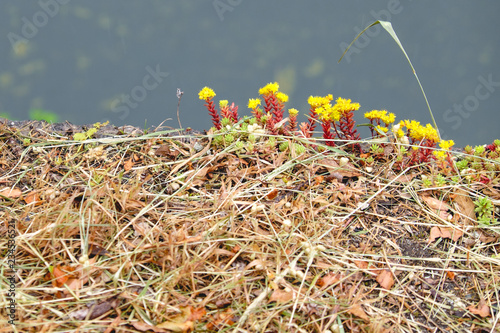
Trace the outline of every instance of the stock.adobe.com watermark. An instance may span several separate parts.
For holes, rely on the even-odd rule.
[[[469,118],[473,112],[475,112],[480,107],[480,101],[483,101],[487,99],[495,92],[496,88],[500,87],[500,81],[493,81],[492,74],[489,74],[486,79],[483,75],[477,77],[478,82],[479,82],[474,90],[474,93],[469,95],[463,99],[462,103],[458,104],[454,104],[452,108],[445,110],[443,114],[443,120],[447,123],[453,123],[452,128],[454,130],[458,129],[462,124],[463,120]]]
[[[165,78],[169,76],[169,72],[162,72],[158,63],[154,69],[147,65],[145,69],[148,74],[145,75],[142,80],[142,84],[134,86],[131,90],[129,94],[123,94],[118,98],[112,101],[111,106],[111,111],[114,113],[119,113],[119,118],[124,121],[130,113],[130,110],[137,108],[139,104],[147,98],[149,92],[154,90],[162,83]]]
[[[359,54],[361,50],[367,47],[370,43],[372,38],[374,38],[380,34],[381,30],[380,24],[370,28],[357,39],[356,40],[346,53],[343,58],[349,63],[351,62],[351,57],[354,53]],[[370,12],[371,17],[376,21],[391,21],[392,16],[395,15],[400,14],[404,9],[399,0],[389,0],[386,9],[382,9],[378,11],[372,10]],[[341,42],[339,45],[343,54],[350,44],[346,42]],[[356,36],[363,31],[364,27],[361,28],[357,26],[353,27]]]
[[[213,0],[212,4],[221,22],[224,20],[224,15],[227,11],[232,12],[236,6],[240,5],[243,1],[244,0]]]
[[[22,25],[19,33],[10,32],[6,35],[12,47],[15,51],[20,43],[28,43],[28,41],[36,37],[40,29],[46,26],[51,18],[55,17],[59,12],[61,6],[70,2],[70,0],[38,0],[38,5],[41,9],[37,11],[29,18],[25,16],[21,17]]]
[[[8,221],[7,240],[7,253],[6,255],[7,269],[5,269],[5,277],[8,283],[8,288],[6,296],[7,303],[6,307],[7,313],[8,319],[9,317],[8,323],[14,325],[14,321],[16,320],[16,257],[16,246],[15,242],[16,234],[16,229],[15,220]]]

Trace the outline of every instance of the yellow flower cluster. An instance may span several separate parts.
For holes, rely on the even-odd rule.
[[[276,94],[276,98],[282,103],[286,103],[287,102],[289,98],[286,94],[281,92],[277,92]]]
[[[426,127],[422,126],[419,122],[413,120],[409,121],[410,120],[405,120],[400,122],[400,126],[406,126],[407,130],[408,130],[409,136],[415,140],[420,141],[426,139],[436,143],[440,141],[439,136],[436,130],[430,124],[426,124]]]
[[[335,110],[341,114],[345,114],[354,111],[358,110],[360,108],[360,104],[358,103],[351,103],[351,99],[344,99],[340,97],[336,99],[336,103],[333,107]]]
[[[249,99],[248,105],[248,109],[249,108],[253,110],[257,108],[261,103],[261,100],[259,99]]]
[[[447,156],[447,151],[454,145],[454,141],[453,140],[449,140],[447,141],[444,140],[440,141],[439,145],[442,150],[440,151],[434,151],[433,154],[440,160],[444,160]]]
[[[202,100],[209,100],[216,96],[215,91],[210,88],[206,86],[199,92],[199,99]]]
[[[219,102],[219,106],[220,108],[224,108],[227,107],[228,103],[228,100],[220,100]]]
[[[279,84],[276,82],[272,83],[269,83],[265,86],[259,89],[259,94],[262,95],[268,95],[273,94],[277,92],[279,88]]]
[[[297,116],[299,112],[298,110],[294,108],[290,108],[288,111],[290,116]]]
[[[376,119],[380,119],[382,121],[387,125],[391,124],[395,121],[395,117],[396,118],[394,113],[389,113],[388,115],[386,110],[373,110],[364,114],[364,117],[370,120]]]
[[[321,106],[315,108],[314,111],[318,115],[320,120],[325,121],[339,121],[341,115],[339,111],[335,109],[332,105],[328,103]]]
[[[311,96],[308,98],[308,102],[312,109],[313,108],[314,109],[321,106],[329,104],[332,99],[333,101],[333,96],[330,94],[324,97],[320,96]]]

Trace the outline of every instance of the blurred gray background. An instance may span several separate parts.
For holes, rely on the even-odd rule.
[[[206,84],[217,92],[216,100],[226,99],[239,105],[241,115],[250,113],[247,107],[248,98],[258,98],[258,89],[269,82],[279,81],[281,90],[291,96],[286,108],[299,108],[303,121],[308,111],[307,99],[309,95],[324,95],[331,93],[361,103],[361,108],[356,115],[357,123],[364,123],[363,113],[376,109],[385,109],[396,114],[397,120],[414,119],[424,124],[431,121],[423,96],[404,56],[390,36],[378,26],[358,41],[339,65],[337,62],[345,48],[360,31],[377,19],[391,21],[415,68],[425,90],[443,138],[455,140],[457,146],[485,144],[500,137],[499,9],[500,1],[433,0],[407,1],[319,1],[278,0],[142,1],[120,0],[95,1],[55,0],[25,1],[3,0],[0,5],[0,116],[21,120],[40,117],[82,124],[108,120],[113,124],[152,127],[169,118],[166,125],[178,128],[176,88],[182,88],[181,121],[183,126],[201,130],[211,127],[211,121],[197,94]]]

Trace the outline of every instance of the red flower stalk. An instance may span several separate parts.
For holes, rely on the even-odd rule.
[[[330,140],[333,140],[335,138],[335,134],[332,134],[331,129],[331,125],[329,121],[323,121],[322,124],[323,133],[323,137],[326,141],[326,145],[329,146],[333,147],[335,145],[333,141]]]
[[[212,121],[217,130],[219,130],[221,129],[221,125],[219,116],[217,110],[215,109],[215,105],[213,101],[209,99],[208,99],[204,101],[206,101],[205,107],[206,106],[210,115],[212,119]]]
[[[360,140],[360,136],[355,127],[355,122],[353,119],[353,112],[349,111],[347,111],[343,113],[339,121],[340,130],[342,131],[343,135],[344,138],[348,140]]]
[[[412,149],[412,153],[408,165],[411,166],[422,163],[428,163],[434,156],[431,152],[436,148],[436,144],[434,141],[425,139],[421,142],[414,139],[410,137],[410,144],[418,147],[418,149]]]
[[[230,112],[230,118],[232,118],[234,122],[234,123],[238,122],[238,105],[235,106],[234,101],[229,108]]]
[[[318,116],[316,112],[315,113],[314,108],[311,107],[309,111],[309,117],[310,115],[309,122],[309,131],[312,132],[313,132],[316,126],[316,120],[318,120]]]
[[[220,108],[221,118],[225,118],[232,119],[232,113],[229,108],[229,106],[225,105],[227,106],[223,106]]]
[[[254,115],[258,123],[260,123],[261,122],[262,112],[260,109],[261,108],[257,108],[253,110],[252,111],[252,112]]]
[[[339,125],[342,137],[347,140],[360,140],[360,136],[355,127],[355,122],[353,118],[353,112],[350,110],[342,113],[341,117],[339,121]],[[351,147],[356,150],[361,151],[361,147],[359,143],[354,143]]]
[[[269,112],[266,121],[266,127],[272,134],[276,135],[277,133],[275,129],[274,128],[275,123],[273,118]]]
[[[276,123],[280,122],[283,118],[284,109],[283,111],[283,109],[284,105],[279,101],[274,93],[270,94],[268,94],[264,95],[264,102],[265,100],[264,111],[266,113],[272,113],[273,117],[273,121]]]
[[[310,129],[310,124],[305,122],[302,122],[299,127],[301,132],[304,136],[306,138],[310,138],[312,135],[312,131]]]
[[[294,115],[290,114],[289,117],[288,132],[293,135],[297,128],[297,115]]]

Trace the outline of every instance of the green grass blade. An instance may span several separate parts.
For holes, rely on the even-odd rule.
[[[419,85],[425,100],[431,116],[433,123],[434,127],[436,130],[440,139],[441,139],[440,133],[434,117],[429,103],[424,90],[421,84],[417,74],[404,48],[392,26],[391,22],[377,20],[368,26],[356,36],[346,49],[340,58],[338,62],[340,62],[349,49],[358,38],[367,30],[373,26],[380,24],[391,36],[399,46],[406,58]]]

